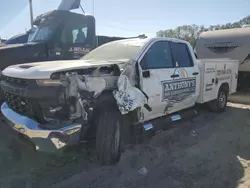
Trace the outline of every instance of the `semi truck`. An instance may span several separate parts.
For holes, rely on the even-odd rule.
[[[67,60],[78,59],[97,47],[105,43],[116,40],[124,39],[126,37],[119,37],[97,36],[96,33],[96,27],[95,20],[94,16],[90,15],[81,14],[72,12],[68,10],[64,7],[63,10],[59,9],[58,10],[50,11],[39,16],[34,20],[33,24],[34,26],[29,34],[29,39],[28,43],[22,44],[11,44],[0,47],[0,71],[9,66],[22,63],[35,62],[47,61],[62,60]],[[0,101],[3,100],[3,94],[0,90]],[[69,1],[65,1],[66,3]],[[145,35],[142,36],[146,37]]]
[[[196,42],[194,49],[196,54],[198,58],[227,58],[234,59],[238,60],[240,64],[239,67],[238,92],[250,92],[250,81],[249,83],[250,77],[250,27],[244,27],[242,28],[227,29],[223,30],[209,31],[201,33],[199,37]]]
[[[183,40],[168,38],[135,38],[114,41],[103,45],[93,50],[78,60],[51,61],[20,64],[10,66],[3,70],[2,75],[1,87],[4,92],[6,101],[0,107],[7,126],[16,137],[20,137],[25,143],[29,143],[36,151],[51,152],[63,149],[81,142],[87,142],[95,139],[96,145],[96,159],[103,164],[113,164],[118,161],[121,154],[121,148],[126,144],[131,143],[145,133],[163,130],[171,123],[197,114],[196,104],[206,104],[211,111],[222,112],[226,109],[228,96],[236,91],[238,74],[238,61],[227,59],[203,59],[197,60],[190,44]]]
[[[16,64],[39,61],[64,60],[77,59],[81,57],[98,46],[111,41],[116,40],[123,39],[126,37],[119,37],[97,36],[96,31],[95,18],[90,15],[85,15],[63,10],[54,10],[41,15],[33,22],[36,26],[30,36],[28,43],[23,44],[19,44],[7,45],[0,48],[0,60],[1,58],[0,70],[2,70],[8,66]]]

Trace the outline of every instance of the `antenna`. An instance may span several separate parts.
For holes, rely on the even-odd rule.
[[[82,4],[79,5],[84,14],[85,14],[85,12],[82,6],[80,5]]]
[[[33,27],[33,11],[32,0],[29,0],[30,16],[31,28]]]
[[[95,7],[95,0],[92,0],[92,14],[94,17]]]

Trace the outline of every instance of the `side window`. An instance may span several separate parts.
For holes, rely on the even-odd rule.
[[[142,61],[142,65],[141,65],[143,69],[152,69],[169,68],[173,68],[173,64],[172,57],[170,50],[170,46],[169,46],[168,42],[162,41],[160,41],[153,44],[146,53]]]
[[[187,45],[183,43],[179,43],[171,42],[170,44],[173,57],[175,63],[177,62],[180,68],[181,67],[191,67],[193,66],[193,62],[189,51],[188,52],[188,47]]]
[[[87,35],[87,28],[86,27],[84,28],[73,29],[72,31],[73,39],[73,43],[77,44],[78,43],[84,43],[86,39]]]
[[[62,33],[61,40],[63,43],[70,44],[84,44],[86,41],[88,33],[88,28],[83,24],[79,22],[78,24],[70,24],[68,23],[64,29]]]

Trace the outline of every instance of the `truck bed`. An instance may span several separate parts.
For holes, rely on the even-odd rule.
[[[239,61],[237,60],[228,59],[224,58],[219,58],[221,59],[201,59],[197,60],[199,67],[201,75],[200,78],[200,94],[197,103],[205,103],[212,100],[216,99],[219,91],[220,87],[223,83],[228,84],[228,94],[235,93],[237,88],[238,67]]]

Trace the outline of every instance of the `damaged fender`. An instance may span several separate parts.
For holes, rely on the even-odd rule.
[[[122,75],[118,78],[117,85],[117,90],[114,90],[113,93],[115,99],[116,99],[118,107],[122,115],[129,113],[128,112],[135,110],[136,108],[143,107],[146,103],[147,105],[147,99],[145,95],[137,88],[131,85],[131,84],[128,77],[126,75]]]
[[[99,77],[92,77],[90,78],[81,76],[74,72],[75,73],[66,73],[66,77],[63,79],[62,77],[61,79],[64,86],[67,87],[68,85],[68,91],[69,91],[68,95],[77,97],[78,95],[78,91],[83,90],[89,91],[90,92],[94,92],[94,96],[95,95],[102,92],[105,88],[106,86],[106,82],[103,78]]]
[[[73,97],[77,100],[75,104],[75,110],[71,111],[71,115],[72,119],[82,116],[86,116],[83,105],[84,100],[81,100],[80,91],[84,91],[93,92],[93,97],[95,97],[108,87],[110,80],[109,81],[102,77],[98,76],[93,76],[87,77],[79,75],[71,72],[66,74],[65,76],[61,78],[62,84],[66,89],[66,97],[68,100]],[[122,115],[129,113],[137,108],[144,107],[147,103],[147,98],[144,93],[137,88],[132,85],[127,75],[122,74],[118,79],[119,80],[112,78],[115,84],[114,88],[117,88],[113,91],[113,95],[116,100],[117,105]]]
[[[79,75],[75,72],[71,73],[66,73],[66,75],[61,77],[62,85],[66,88],[65,93],[66,91],[66,98],[69,102],[70,106],[70,119],[74,119],[82,117],[84,119],[83,120],[87,121],[88,117],[87,118],[88,114],[85,109],[84,106],[84,99],[83,101],[79,92],[82,91],[87,91],[90,93],[92,92],[94,97],[97,93],[98,94],[104,90],[106,86],[106,82],[103,78],[99,77],[90,77],[92,78],[84,77]]]

